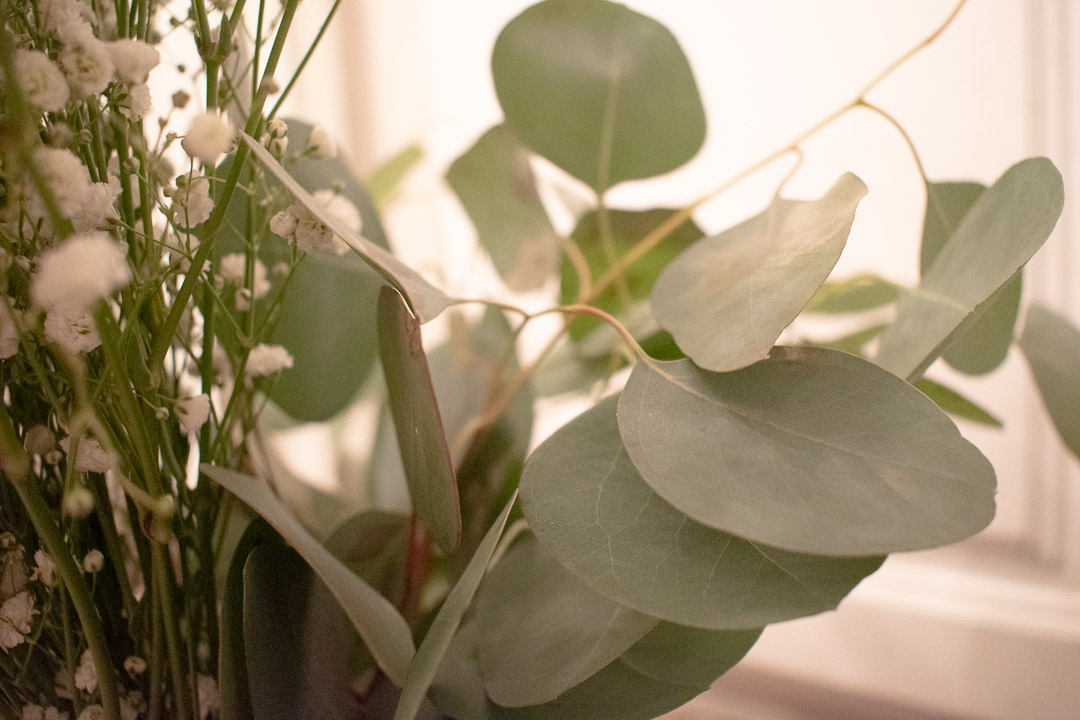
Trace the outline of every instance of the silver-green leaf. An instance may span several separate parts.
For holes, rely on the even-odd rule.
[[[478,598],[479,646],[480,665],[488,695],[495,702],[505,707],[520,707],[548,702],[601,670],[651,630],[659,621],[599,595],[566,569],[531,537],[517,543],[491,572]]]
[[[898,376],[913,382],[963,333],[971,326],[993,301],[995,295],[1044,243],[1056,224],[1064,203],[1062,178],[1054,164],[1046,158],[1030,158],[1013,166],[976,200],[916,288],[904,295],[899,302],[895,322],[882,334],[876,362]]]
[[[995,475],[992,466],[930,399],[899,378],[858,357],[827,349],[776,347],[769,359],[733,373],[709,373],[686,360],[635,366],[619,403],[619,428],[628,453],[645,481],[663,498],[696,521],[743,538],[798,552],[843,556],[864,555],[930,548],[958,541],[983,529],[994,515]]]
[[[701,367],[720,372],[742,368],[767,356],[775,341],[808,302],[828,276],[842,252],[859,202],[868,190],[859,178],[845,173],[820,200],[809,202],[775,199],[764,212],[723,233],[700,240],[671,263],[658,278],[652,293],[652,308],[659,324],[673,335],[680,349]]]
[[[856,584],[879,567],[883,557],[837,558],[794,553],[750,542],[697,523],[665,502],[644,482],[623,447],[616,420],[617,397],[609,398],[569,423],[541,444],[526,463],[521,483],[523,510],[539,540],[561,563],[599,593],[638,610],[672,622],[712,629],[753,629],[771,623],[834,609]]]
[[[702,145],[706,129],[704,111],[689,63],[673,34],[661,24],[622,5],[599,0],[547,0],[525,10],[501,31],[491,57],[494,85],[509,128],[524,144],[601,193],[621,181],[649,177],[674,170],[690,159]]]
[[[1047,410],[1059,434],[1066,445],[1074,454],[1080,457],[1080,331],[1066,319],[1042,306],[1035,306],[1028,310],[1019,344],[1029,366]]]

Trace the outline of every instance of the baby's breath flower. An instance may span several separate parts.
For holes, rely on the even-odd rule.
[[[65,303],[77,306],[88,307],[98,300],[106,297],[129,282],[131,277],[124,246],[100,232],[93,232],[71,237],[62,244],[43,253],[39,258],[38,269],[31,281],[31,295],[36,304],[46,308]]]
[[[38,580],[48,587],[57,587],[59,584],[59,577],[57,574],[55,562],[44,550],[39,549],[34,553],[35,569],[30,580]]]
[[[95,665],[90,650],[88,649],[81,654],[79,665],[75,673],[75,686],[80,689],[92,694],[96,690],[98,681]]]
[[[76,470],[87,472],[94,472],[103,473],[112,468],[114,464],[111,457],[105,451],[97,440],[83,436],[79,442],[75,466]],[[66,436],[59,444],[65,453],[70,453],[71,438]]]
[[[65,303],[60,303],[48,308],[44,325],[44,333],[47,340],[56,344],[69,354],[76,355],[80,352],[90,352],[102,343],[92,314],[88,308]]]
[[[116,216],[115,200],[122,189],[118,181],[114,183],[90,183],[84,195],[82,204],[69,216],[76,233],[84,233],[101,229],[107,225],[107,220]]]
[[[212,677],[204,675],[199,675],[197,679],[197,687],[199,699],[199,716],[200,720],[205,720],[220,709],[220,695],[216,682]]]
[[[116,75],[120,80],[129,85],[136,85],[146,83],[149,73],[160,61],[160,52],[149,44],[139,40],[125,38],[107,43],[107,47],[114,66]]]
[[[118,107],[119,111],[126,117],[132,120],[138,120],[150,112],[152,105],[152,100],[149,85],[145,83],[130,86],[126,95]]]
[[[222,257],[220,264],[220,271],[219,275],[225,282],[240,285],[245,284],[247,256],[243,253],[231,253]],[[254,264],[253,289],[255,298],[262,298],[268,293],[271,287],[265,265],[262,261],[256,258]]]
[[[40,28],[45,31],[56,32],[62,36],[76,32],[83,28],[89,30],[91,25],[87,22],[92,15],[92,10],[81,0],[39,0],[37,7],[37,15]]]
[[[73,96],[77,98],[101,93],[107,88],[112,79],[115,69],[108,46],[94,36],[92,30],[87,26],[65,33],[62,39],[63,47],[59,57],[59,62],[65,74]]]
[[[68,149],[41,146],[34,150],[33,161],[43,176],[62,215],[69,218],[77,214],[87,200],[91,184],[89,172],[76,155]],[[24,209],[29,220],[35,225],[41,221],[45,234],[52,234],[52,220],[44,200],[33,185],[28,179],[19,184],[20,190],[24,200]]]
[[[105,720],[107,716],[102,705],[97,703],[95,703],[85,707],[78,716],[77,720]]]
[[[64,107],[70,96],[70,89],[64,76],[59,67],[42,52],[36,50],[18,49],[15,54],[15,64],[16,76],[30,103],[41,110],[48,112],[57,112]]]
[[[25,589],[4,602],[0,609],[0,648],[7,651],[25,641],[25,636],[31,632],[32,617],[39,613],[34,607],[34,599]]]
[[[104,557],[101,551],[97,549],[91,549],[85,556],[82,563],[84,570],[89,573],[95,573],[101,571],[104,566]]]
[[[308,145],[306,152],[317,157],[336,157],[338,151],[336,141],[326,128],[319,126],[315,126],[310,133]]]
[[[27,432],[24,441],[24,447],[30,455],[37,456],[42,456],[56,448],[56,438],[54,433],[49,427],[40,424],[31,427]]]
[[[93,497],[89,490],[82,486],[77,486],[64,493],[61,503],[63,513],[68,516],[79,519],[87,517],[93,510],[94,504]]]
[[[270,344],[259,344],[251,349],[245,368],[245,374],[248,378],[252,378],[272,375],[293,366],[293,357],[283,346]]]
[[[181,228],[192,228],[207,220],[213,209],[213,201],[210,195],[210,180],[200,173],[192,173],[190,176],[186,174],[176,178],[176,187],[165,189],[164,194],[172,199],[171,214],[174,223]]]
[[[318,190],[313,195],[314,200],[325,209],[327,213],[339,220],[350,230],[358,235],[362,229],[362,217],[354,204],[342,195],[332,190]],[[335,233],[332,240],[334,250],[338,255],[343,254],[349,250],[349,246],[340,236]]]
[[[208,112],[193,119],[187,133],[181,144],[186,153],[193,158],[202,160],[207,165],[214,165],[220,156],[225,153],[231,148],[233,140],[233,132],[225,117],[212,112]]]
[[[204,393],[193,397],[178,399],[175,404],[174,410],[182,432],[186,434],[196,431],[206,422],[209,417],[210,408],[208,395]]]
[[[269,225],[271,232],[285,239],[292,239],[296,231],[298,224],[297,216],[292,213],[288,208],[275,214],[270,220]]]
[[[16,541],[15,536],[8,531],[0,535],[0,599],[6,600],[20,592],[24,589],[29,579],[29,571],[24,559],[25,553],[24,547]]]

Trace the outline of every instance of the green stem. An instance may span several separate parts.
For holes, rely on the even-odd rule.
[[[156,598],[161,607],[167,657],[172,680],[178,715],[183,720],[188,720],[193,717],[191,710],[190,697],[191,689],[188,685],[183,660],[184,653],[181,644],[178,619],[173,605],[172,584],[169,575],[170,565],[163,546],[155,543],[152,552],[152,572]]]
[[[275,103],[268,115],[268,119],[274,118],[298,80],[322,39],[337,11],[342,0],[335,0],[324,21],[301,61]]]

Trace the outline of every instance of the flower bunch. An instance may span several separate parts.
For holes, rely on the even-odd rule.
[[[334,248],[334,243],[295,243],[270,273],[260,255],[260,239],[271,216],[291,204],[288,196],[270,190],[237,143],[239,128],[259,138],[282,161],[289,155],[289,126],[267,109],[267,99],[280,94],[274,76],[297,3],[286,1],[272,17],[247,18],[243,3],[96,2],[91,0],[9,0],[0,5],[0,386],[0,682],[0,716],[29,718],[210,717],[217,713],[218,612],[213,574],[219,490],[188,469],[195,458],[241,467],[264,394],[294,363],[289,350],[269,340],[288,280],[308,252]],[[153,76],[166,57],[188,69],[179,88],[162,87]],[[318,157],[334,150],[324,130],[293,152]],[[230,253],[211,249],[225,225],[240,239]],[[240,224],[227,217],[230,204],[251,209]],[[345,201],[344,213],[359,232],[359,213]],[[195,109],[192,94],[205,96],[204,109]]]

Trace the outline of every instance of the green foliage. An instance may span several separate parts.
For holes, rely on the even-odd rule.
[[[383,286],[378,302],[379,336],[380,355],[388,392],[390,410],[395,426],[406,479],[415,514],[427,527],[436,543],[448,554],[454,551],[461,539],[461,519],[455,473],[421,340],[419,323],[394,288]]]
[[[620,5],[600,0],[546,0],[526,10],[506,26],[497,40],[491,61],[495,88],[509,128],[527,146],[601,193],[622,181],[654,176],[679,168],[697,152],[705,137],[705,116],[688,61],[673,35],[659,23]]]
[[[979,196],[923,276],[919,286],[904,295],[899,304],[895,322],[883,333],[876,361],[884,368],[911,381],[918,379],[932,362],[985,311],[998,292],[1044,243],[1055,225],[1063,207],[1063,189],[1061,175],[1051,162],[1044,158],[1031,158],[1014,165],[991,187]]]
[[[681,349],[701,367],[717,371],[735,370],[767,357],[774,342],[808,302],[831,271],[843,250],[858,203],[868,190],[856,176],[847,173],[820,201],[798,202],[776,198],[764,212],[723,233],[698,242],[669,265],[657,281],[652,294],[653,311],[660,325],[671,333]],[[723,318],[723,332],[718,332],[718,319]]]
[[[465,154],[452,163],[446,174],[447,181],[458,197],[476,228],[481,245],[486,249],[499,273],[511,290],[523,291],[536,289],[550,276],[558,262],[558,239],[539,197],[527,152],[504,125],[490,128]]]
[[[1073,453],[1080,458],[1080,331],[1061,316],[1042,306],[1035,306],[1028,311],[1019,343],[1037,385],[1046,408],[1062,440]]]

